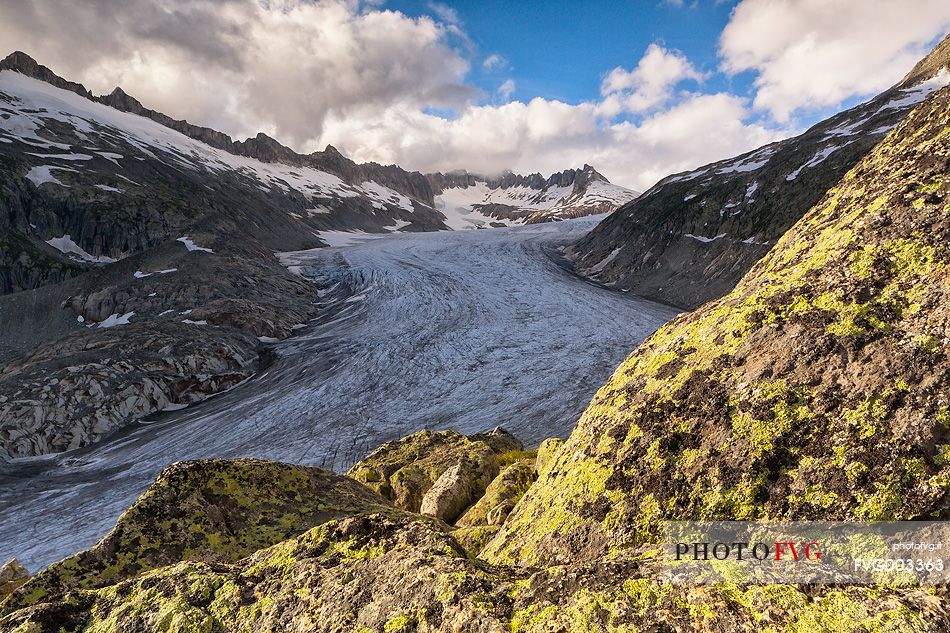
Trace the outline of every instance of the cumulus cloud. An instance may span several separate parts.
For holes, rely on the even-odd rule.
[[[916,0],[912,3],[895,0],[744,0],[735,9],[719,40],[724,71],[735,73],[750,70],[757,73],[754,107],[770,112],[778,121],[787,121],[798,109],[833,106],[850,97],[876,94],[897,82],[927,50],[932,41],[950,28],[950,4],[945,0]]]
[[[692,95],[671,109],[651,115],[638,124],[628,122],[604,123],[598,103],[571,104],[538,98],[529,101],[468,107],[458,118],[448,119],[398,107],[389,108],[371,121],[361,117],[329,118],[325,132],[326,139],[346,139],[345,149],[358,159],[400,163],[425,171],[461,169],[494,174],[504,167],[523,173],[538,171],[545,174],[586,163],[593,164],[613,182],[644,190],[664,176],[758,147],[785,135],[781,132],[745,121],[748,115],[748,103],[739,97],[723,94]]]
[[[617,66],[607,74],[601,83],[601,92],[616,109],[632,113],[642,112],[666,103],[671,97],[675,86],[686,79],[701,82],[705,76],[696,69],[682,53],[665,49],[656,43],[652,43],[635,68],[629,71]]]

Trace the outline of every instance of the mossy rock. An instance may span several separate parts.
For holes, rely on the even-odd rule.
[[[67,591],[97,588],[117,583],[146,571],[182,561],[232,562],[335,518],[365,511],[395,511],[389,502],[352,479],[320,469],[251,459],[178,462],[166,468],[142,496],[119,519],[116,526],[94,547],[47,567],[12,594],[9,600],[0,607],[0,613],[35,604],[50,595],[60,595]]]
[[[536,469],[539,474],[545,471],[548,465],[553,464],[553,458],[558,450],[564,445],[564,440],[554,437],[544,440],[539,446],[536,457]]]
[[[452,531],[452,535],[465,550],[471,558],[477,558],[484,547],[492,537],[493,537],[501,527],[496,525],[478,525],[474,526],[460,527]]]
[[[490,474],[476,497],[484,493],[484,487],[499,471],[499,455],[515,450],[524,450],[521,442],[502,428],[490,432],[466,436],[454,431],[439,431],[423,430],[392,442],[385,443],[351,468],[347,474],[392,501],[397,507],[413,512],[419,512],[426,493],[444,472],[462,462],[470,464],[476,469]]]
[[[950,621],[941,602],[942,595],[919,590],[854,587],[735,586],[683,586],[661,581],[657,557],[643,551],[635,558],[534,570],[486,565],[470,558],[438,524],[418,516],[369,513],[331,521],[234,563],[181,562],[146,572],[116,585],[51,597],[0,618],[0,631],[119,633],[219,631],[394,632],[398,631],[475,633],[513,631],[523,632],[624,631],[644,630],[687,631],[921,631],[945,630]]]
[[[526,460],[512,464],[503,470],[488,486],[483,496],[473,505],[455,522],[458,527],[466,527],[492,525],[497,526],[501,525],[515,505],[537,478],[537,474],[533,461]]]

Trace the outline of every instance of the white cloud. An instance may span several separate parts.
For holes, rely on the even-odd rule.
[[[945,0],[915,0],[911,3],[901,0],[744,0],[735,9],[719,41],[724,70],[733,73],[751,70],[757,73],[754,107],[770,112],[778,121],[787,121],[799,109],[833,106],[851,97],[873,95],[893,85],[927,52],[932,41],[950,28],[950,3]]]
[[[601,83],[601,94],[609,99],[608,114],[616,114],[610,110],[616,109],[632,113],[641,112],[662,105],[670,100],[675,86],[686,79],[701,82],[705,76],[696,69],[682,53],[665,49],[654,42],[648,48],[636,67],[629,71],[618,66],[608,73]]]
[[[507,100],[511,95],[515,91],[516,87],[515,81],[509,78],[502,83],[497,89],[497,93],[502,99]]]
[[[352,109],[383,108],[398,104],[414,107],[462,108],[478,92],[464,82],[470,63],[451,43],[455,28],[426,16],[414,18],[354,1],[252,0],[179,0],[161,5],[150,0],[129,0],[118,3],[78,3],[67,0],[44,0],[27,3],[0,3],[0,42],[11,49],[22,49],[64,76],[81,81],[96,92],[108,92],[117,84],[152,108],[244,137],[262,130],[300,148],[317,136],[328,114],[344,115]]]
[[[323,140],[344,139],[343,147],[357,159],[399,163],[424,171],[463,169],[492,173],[507,167],[523,173],[537,171],[546,174],[590,162],[614,182],[643,190],[668,174],[747,151],[786,135],[745,121],[749,114],[746,101],[729,94],[691,95],[670,110],[651,115],[638,125],[628,122],[605,123],[598,103],[569,104],[538,98],[525,103],[515,101],[501,105],[468,106],[457,118],[447,119],[395,106],[370,117],[329,118]]]
[[[441,21],[452,25],[460,25],[461,21],[457,12],[455,9],[445,4],[438,2],[429,2],[427,5],[430,11]]]
[[[483,60],[482,65],[484,69],[489,71],[504,68],[508,66],[507,60],[502,56],[494,52]]]

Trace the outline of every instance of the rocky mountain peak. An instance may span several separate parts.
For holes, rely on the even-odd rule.
[[[573,186],[577,189],[584,189],[590,182],[597,181],[609,183],[608,179],[591,166],[586,164],[580,169],[569,169],[554,173],[547,177],[537,172],[526,175],[519,174],[507,169],[503,171],[498,175],[488,175],[469,172],[465,170],[455,170],[443,173],[439,172],[426,175],[437,193],[447,188],[472,186],[479,182],[483,182],[491,189],[506,189],[511,187],[522,186],[542,190],[552,187],[564,187]]]
[[[266,162],[283,162],[288,164],[297,165],[303,164],[302,157],[291,149],[283,145],[275,139],[260,131],[255,137],[249,138],[242,142],[233,143],[232,150],[237,153]]]
[[[912,86],[935,76],[943,69],[950,69],[950,34],[948,34],[928,55],[918,62],[910,72],[904,77],[899,86],[904,87]]]
[[[145,109],[141,102],[126,93],[122,88],[117,86],[112,92],[107,95],[100,97],[100,101],[117,109],[128,112],[137,114],[141,114]]]
[[[32,57],[21,51],[15,51],[0,61],[0,70],[11,70],[78,94],[91,99],[93,95],[81,84],[64,79],[45,66],[40,64]]]

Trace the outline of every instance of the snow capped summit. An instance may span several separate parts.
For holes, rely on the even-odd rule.
[[[545,178],[537,173],[525,176],[507,172],[495,178],[466,172],[438,173],[426,175],[433,187],[435,207],[446,217],[446,224],[453,229],[482,228],[493,226],[508,226],[558,220],[602,213],[609,213],[639,196],[637,192],[612,184],[591,166],[585,164],[581,170],[568,169]]]

